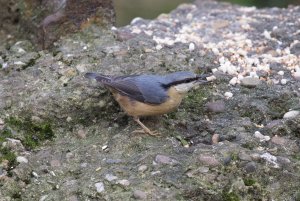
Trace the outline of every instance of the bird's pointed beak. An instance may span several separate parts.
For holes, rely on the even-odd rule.
[[[206,78],[212,75],[209,74],[201,74],[197,75],[198,80],[197,78],[197,83],[201,84],[202,83],[207,83],[208,81]]]

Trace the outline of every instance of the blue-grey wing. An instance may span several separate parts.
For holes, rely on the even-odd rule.
[[[138,75],[136,76],[123,76],[114,78],[109,85],[111,87],[117,90],[118,92],[131,98],[138,101],[151,104],[160,104],[164,102],[168,97],[166,89],[165,89],[161,83],[161,78],[160,76],[150,75]]]
[[[164,81],[166,80],[162,76],[152,75],[134,75],[114,77],[109,76],[96,73],[86,73],[85,76],[86,78],[95,79],[99,82],[118,91],[120,94],[125,95],[135,100],[146,103],[153,104],[159,104],[164,102],[168,97]]]

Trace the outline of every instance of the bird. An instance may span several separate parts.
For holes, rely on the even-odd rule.
[[[83,76],[90,79],[93,79],[102,84],[110,90],[114,98],[127,115],[132,116],[134,121],[138,123],[142,127],[142,131],[150,135],[158,135],[158,132],[152,131],[140,121],[140,117],[159,115],[169,113],[177,108],[188,91],[198,84],[207,82],[206,78],[209,75],[205,74],[200,75],[189,71],[179,71],[163,75],[147,74],[140,74],[117,76],[111,76],[93,72],[88,72]]]

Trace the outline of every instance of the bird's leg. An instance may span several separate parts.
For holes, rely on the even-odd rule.
[[[152,132],[149,128],[144,125],[139,119],[139,117],[133,117],[134,120],[142,127],[144,132],[150,135],[155,136],[159,135],[159,133],[155,131]]]

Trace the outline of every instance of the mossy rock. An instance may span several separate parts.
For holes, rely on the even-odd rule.
[[[28,149],[33,149],[39,146],[43,141],[48,140],[52,140],[55,136],[53,131],[52,128],[51,123],[47,122],[35,123],[28,118],[24,120],[19,119],[14,117],[11,117],[7,119],[6,118],[5,122],[7,126],[5,130],[4,131],[4,135],[2,131],[1,136],[10,135],[8,136],[12,137],[12,136],[8,131],[10,130],[14,132],[19,134],[18,136],[22,142],[23,145]]]

